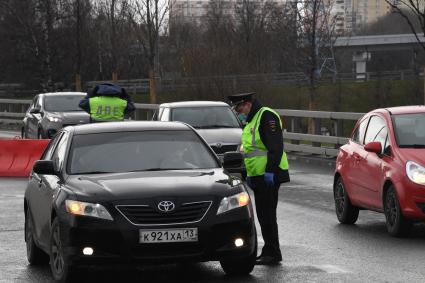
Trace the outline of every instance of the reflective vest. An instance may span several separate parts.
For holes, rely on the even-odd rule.
[[[117,97],[97,96],[99,97],[93,97],[89,99],[90,109],[90,115],[92,120],[101,121],[119,121],[124,120],[124,116],[125,110],[127,106],[127,101]]]
[[[260,123],[262,115],[265,111],[269,111],[276,115],[279,119],[279,122],[282,129],[282,122],[278,113],[271,109],[266,107],[262,107],[256,114],[250,122],[246,124],[243,131],[242,138],[242,142],[244,153],[244,159],[248,177],[260,176],[265,174],[266,167],[267,163],[267,149],[261,139],[259,131]],[[285,152],[283,152],[279,166],[280,169],[284,170],[288,170],[289,168],[287,157]]]

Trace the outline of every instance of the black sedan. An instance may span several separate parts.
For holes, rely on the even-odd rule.
[[[165,122],[117,122],[65,127],[53,139],[40,160],[35,163],[25,195],[25,236],[29,263],[35,265],[49,262],[53,276],[57,281],[66,282],[82,266],[113,264],[121,263],[138,265],[157,263],[220,261],[224,271],[230,275],[250,274],[254,266],[257,248],[257,240],[251,201],[246,188],[242,182],[228,174],[241,166],[242,158],[241,153],[226,153],[222,166],[216,155],[195,130],[186,124]]]

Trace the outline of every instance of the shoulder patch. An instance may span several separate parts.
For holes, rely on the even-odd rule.
[[[276,121],[272,120],[271,120],[268,122],[270,130],[273,132],[277,131],[276,130]]]

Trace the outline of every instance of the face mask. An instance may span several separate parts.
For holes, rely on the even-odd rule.
[[[239,113],[241,114],[238,114],[238,117],[241,122],[245,123],[247,119],[247,115],[243,113]]]

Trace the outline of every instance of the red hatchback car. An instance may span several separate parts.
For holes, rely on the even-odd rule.
[[[341,147],[337,160],[334,182],[334,197],[337,217],[340,222],[346,224],[353,224],[357,221],[360,209],[366,209],[385,213],[387,230],[392,236],[404,236],[408,234],[413,223],[425,220],[425,106],[408,106],[374,110],[362,117],[357,123],[348,144]]]

